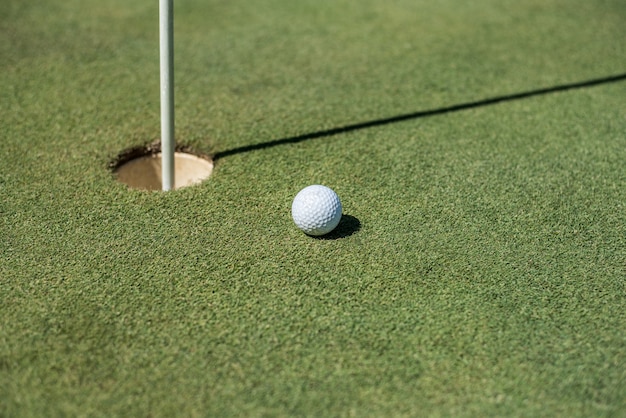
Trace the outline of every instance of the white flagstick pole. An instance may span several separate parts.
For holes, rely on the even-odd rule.
[[[175,149],[174,126],[174,61],[173,38],[173,0],[160,0],[160,78],[161,100],[161,145],[162,167],[162,190],[167,191],[174,188],[174,155]]]

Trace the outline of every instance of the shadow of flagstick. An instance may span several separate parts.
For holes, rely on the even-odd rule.
[[[349,132],[411,120],[429,117],[508,102],[565,91],[585,88],[622,81],[626,80],[626,73],[607,77],[560,85],[534,90],[489,98],[477,101],[463,103],[435,109],[403,114],[386,118],[372,120],[328,129],[286,138],[274,140],[262,143],[243,146],[219,152],[212,157],[216,161],[233,155],[255,151],[282,145],[293,144],[309,140],[333,136]]]

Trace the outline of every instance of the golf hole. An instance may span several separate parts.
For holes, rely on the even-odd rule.
[[[151,145],[146,147],[140,147],[127,150],[121,153],[110,165],[118,181],[125,184],[133,189],[146,190],[162,190],[162,159],[159,145]],[[174,155],[174,190],[198,184],[210,176],[213,169],[213,163],[210,157],[189,152],[186,147],[178,147]]]

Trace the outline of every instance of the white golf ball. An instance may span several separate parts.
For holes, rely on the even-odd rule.
[[[311,185],[301,190],[295,197],[292,204],[292,217],[296,225],[304,232],[309,235],[316,236],[320,236],[331,232],[339,223],[342,216],[342,206],[338,195],[331,189],[325,186],[319,185]]]

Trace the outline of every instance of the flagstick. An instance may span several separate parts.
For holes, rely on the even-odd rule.
[[[167,191],[174,188],[174,155],[175,149],[174,126],[174,61],[173,38],[173,0],[160,0],[160,78],[161,100],[161,141],[162,175],[162,190]]]

